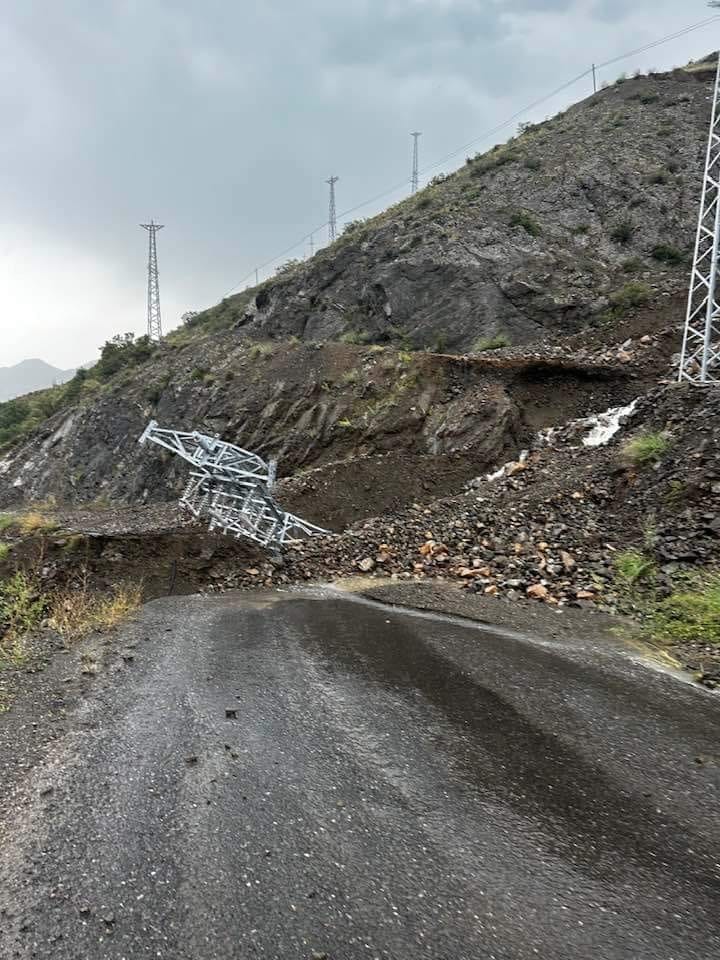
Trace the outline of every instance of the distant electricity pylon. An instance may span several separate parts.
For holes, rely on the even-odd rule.
[[[720,383],[720,291],[718,285],[720,250],[720,55],[716,72],[710,129],[703,180],[702,194],[679,372],[679,380],[699,384]],[[713,0],[708,6],[720,7],[720,0]]]
[[[410,134],[413,138],[413,158],[411,188],[411,193],[414,194],[419,190],[419,159],[418,140],[422,133],[417,131]]]
[[[336,213],[335,190],[335,184],[340,177],[332,176],[325,182],[330,185],[329,207],[328,228],[329,240],[331,243],[336,240],[337,232],[337,220]]]
[[[152,340],[159,341],[162,337],[162,332],[157,257],[156,232],[165,225],[157,224],[153,220],[148,224],[141,224],[141,226],[148,231],[149,237],[148,262],[147,326],[148,337]]]

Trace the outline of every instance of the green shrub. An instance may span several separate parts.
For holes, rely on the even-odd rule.
[[[298,259],[294,258],[286,261],[275,268],[275,275],[280,276],[290,274],[303,262]]]
[[[525,157],[523,161],[523,165],[528,169],[534,171],[539,171],[542,167],[542,162],[536,157]]]
[[[647,179],[650,184],[659,185],[666,184],[669,178],[667,173],[663,170],[657,170],[649,174]]]
[[[354,368],[343,373],[339,380],[339,383],[345,385],[352,385],[356,384],[359,380],[359,371]]]
[[[101,350],[101,356],[93,371],[96,377],[103,382],[109,379],[121,369],[135,366],[150,358],[158,347],[146,334],[136,339],[132,333],[117,335],[105,343]]]
[[[271,343],[263,342],[256,342],[248,349],[248,356],[251,360],[255,360],[261,357],[271,354],[273,350],[273,347]]]
[[[477,353],[495,350],[510,346],[510,342],[506,335],[502,334],[497,334],[492,337],[479,338],[473,345],[472,352]]]
[[[46,599],[39,593],[37,585],[26,573],[16,572],[12,577],[0,583],[0,637],[4,634],[3,645],[8,638],[13,639],[21,636],[38,625],[46,609]]]
[[[622,269],[624,273],[634,273],[643,268],[644,264],[640,258],[628,258],[622,262]]]
[[[470,168],[470,172],[473,177],[481,176],[488,172],[495,170],[505,165],[518,160],[518,155],[508,147],[496,148],[492,151],[482,156],[474,158],[468,161]]]
[[[658,462],[667,451],[671,444],[667,436],[662,433],[644,433],[626,442],[622,448],[622,455],[625,460],[636,467]]]
[[[18,522],[18,518],[16,516],[9,514],[0,514],[0,532],[4,531],[11,527],[16,526]]]
[[[511,227],[523,227],[527,233],[533,237],[537,237],[541,235],[542,229],[537,222],[530,214],[525,211],[516,211],[511,217],[509,223]]]
[[[7,543],[0,542],[0,562],[6,560],[11,550],[11,545]]]
[[[622,244],[627,244],[634,236],[636,229],[632,221],[628,219],[623,219],[614,225],[610,232],[610,237],[614,242]]]
[[[586,224],[582,224],[571,227],[571,233],[574,235],[587,235],[590,231],[590,225]]]
[[[651,295],[651,291],[647,284],[633,281],[626,284],[621,288],[610,295],[610,302],[616,314],[619,315],[631,309],[647,303]]]
[[[656,261],[669,264],[676,265],[682,264],[686,261],[686,257],[683,251],[672,245],[666,244],[659,244],[652,249],[651,255]]]
[[[672,479],[669,484],[663,499],[667,506],[673,509],[677,509],[684,504],[685,499],[687,495],[687,487],[686,483],[678,479]]]

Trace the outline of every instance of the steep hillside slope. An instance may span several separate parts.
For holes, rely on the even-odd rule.
[[[76,370],[62,370],[51,365],[40,359],[29,359],[8,367],[0,367],[0,402],[8,400],[30,392],[40,390],[56,384],[62,384],[73,376]]]
[[[340,527],[355,519],[457,492],[465,481],[517,453],[539,429],[626,402],[656,385],[677,345],[709,105],[709,74],[679,71],[621,82],[501,146],[347,234],[306,263],[287,267],[278,277],[196,316],[158,345],[121,337],[107,345],[96,368],[81,372],[67,385],[0,406],[0,505],[54,496],[68,502],[103,500],[145,502],[171,499],[183,489],[187,473],[182,463],[139,448],[135,441],[150,418],[178,428],[203,430],[280,460],[280,477],[308,470],[308,478],[286,488],[293,507],[320,523]]]
[[[358,342],[398,342],[418,348],[468,350],[479,341],[503,334],[511,343],[524,343],[550,332],[578,331],[625,296],[630,282],[638,298],[677,289],[692,242],[697,211],[698,184],[708,125],[712,73],[681,71],[631,79],[596,94],[546,123],[529,128],[505,145],[469,160],[465,167],[369,221],[356,223],[340,240],[305,263],[292,266],[254,290],[229,298],[195,322],[235,326],[253,336],[318,340],[344,338]]]
[[[454,357],[339,344],[246,344],[231,333],[220,333],[182,347],[165,344],[148,360],[101,385],[96,383],[78,404],[49,418],[31,439],[14,447],[0,463],[0,504],[55,496],[66,503],[96,500],[155,501],[176,497],[187,481],[187,465],[168,454],[138,446],[137,440],[149,418],[179,429],[202,429],[279,460],[280,477],[311,467],[333,478],[334,495],[310,503],[311,518],[337,525],[405,503],[409,497],[425,499],[459,489],[464,481],[514,453],[540,428],[634,398],[648,381],[643,369],[615,360]],[[205,366],[196,366],[199,353]]]

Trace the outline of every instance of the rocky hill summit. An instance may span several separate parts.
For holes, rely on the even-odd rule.
[[[351,224],[338,241],[303,264],[292,263],[258,288],[229,298],[196,319],[198,323],[233,325],[240,332],[263,338],[344,339],[356,342],[397,343],[415,348],[464,351],[493,342],[522,344],[552,333],[574,333],[629,299],[643,300],[676,289],[692,244],[697,213],[698,185],[706,140],[712,77],[705,71],[677,71],[625,80],[592,96],[543,124],[523,126],[516,137],[484,154],[469,158],[464,168],[449,176],[437,176],[430,186],[372,219]]]

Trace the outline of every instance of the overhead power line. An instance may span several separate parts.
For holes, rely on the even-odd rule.
[[[644,53],[687,35],[720,20],[720,16],[714,15],[674,32],[600,63],[595,64],[541,97],[526,105],[501,122],[449,153],[418,170],[418,176],[425,174],[493,136],[518,121],[521,117],[558,96],[582,80],[593,75],[593,70],[598,71]],[[260,271],[280,260],[305,243],[314,234],[331,225],[329,220],[315,227],[294,243],[249,272],[224,295],[226,298]],[[358,211],[390,196],[408,186],[408,180],[404,179],[391,187],[336,215],[336,219],[343,220]]]

